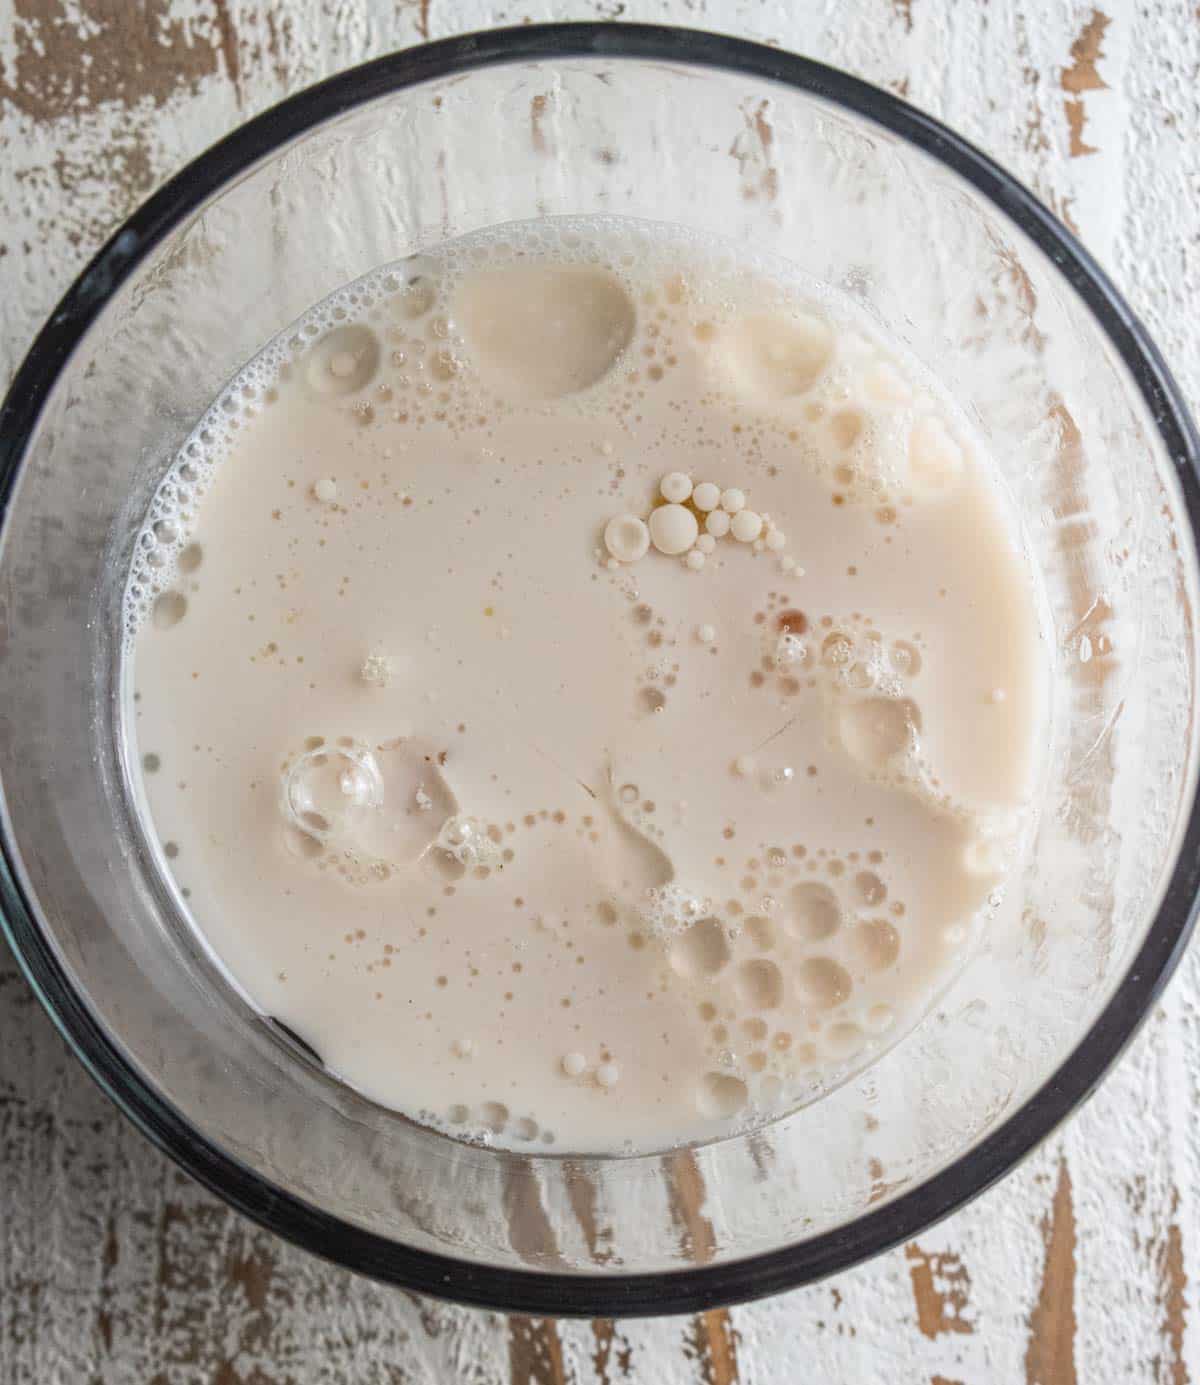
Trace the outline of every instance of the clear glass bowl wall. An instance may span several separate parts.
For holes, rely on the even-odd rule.
[[[178,221],[111,297],[55,380],[11,496],[0,558],[4,625],[0,669],[0,757],[10,866],[74,997],[50,1000],[78,1044],[111,1044],[140,1078],[140,1096],[92,1049],[103,1080],[150,1125],[156,1112],[243,1171],[236,1201],[248,1185],[317,1213],[327,1253],[355,1262],[336,1230],[367,1229],[380,1239],[370,1270],[412,1278],[385,1248],[451,1257],[444,1289],[469,1297],[472,1268],[580,1273],[624,1283],[630,1274],[719,1267],[792,1247],[792,1279],[807,1273],[802,1248],[921,1187],[1010,1119],[1067,1058],[1121,981],[1154,918],[1193,801],[1195,551],[1173,463],[1126,366],[1060,270],[996,206],[925,151],[827,99],[761,77],[617,55],[523,60],[453,73],[390,92],[300,132],[295,110],[268,134],[279,144]],[[872,1068],[820,1102],[751,1135],[664,1156],[592,1161],[460,1146],[365,1101],[300,1058],[223,982],[174,908],[141,834],[115,732],[122,585],[135,529],[163,467],[234,370],[315,301],[379,264],[483,226],[520,218],[602,211],[679,223],[784,256],[812,275],[851,292],[958,396],[988,440],[1017,504],[1050,601],[1056,656],[1054,710],[1040,834],[1023,880],[1020,923],[996,931],[922,1026]]]

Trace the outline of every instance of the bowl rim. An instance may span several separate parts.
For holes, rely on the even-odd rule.
[[[75,992],[20,885],[12,841],[0,840],[0,924],[38,999],[87,1071],[128,1118],[185,1171],[255,1223],[337,1264],[410,1290],[474,1306],[540,1316],[629,1316],[693,1312],[763,1297],[819,1280],[903,1243],[972,1199],[1009,1172],[1087,1098],[1144,1021],[1183,953],[1195,922],[1200,878],[1200,794],[1195,790],[1172,870],[1154,919],[1111,998],[1060,1066],[1014,1115],[926,1181],[841,1227],[785,1247],[721,1264],[642,1273],[569,1273],[492,1267],[412,1248],[331,1215],[274,1185],[202,1135],[142,1076]],[[949,128],[888,92],[813,59],[728,36],[672,26],[583,22],[510,27],[463,35],[392,53],[340,72],[284,100],[237,128],[191,162],[133,212],[76,279],[33,342],[0,407],[0,519],[5,519],[24,454],[61,371],[99,313],[158,243],[212,195],[262,158],[308,130],[364,104],[416,84],[496,65],[551,59],[641,60],[729,72],[799,89],[899,136],[958,174],[1048,256],[1087,308],[1129,371],[1172,461],[1194,538],[1200,537],[1200,437],[1161,354],[1120,294],[1080,242],[1021,183]]]

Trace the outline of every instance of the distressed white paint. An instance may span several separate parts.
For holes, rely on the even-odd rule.
[[[258,1381],[508,1381],[513,1359],[542,1379],[668,1384],[701,1378],[763,1382],[832,1381],[1155,1381],[1177,1385],[1200,1378],[1196,1276],[1200,1258],[1200,957],[1193,955],[1116,1073],[1075,1120],[999,1188],[921,1239],[919,1253],[899,1250],[830,1283],[731,1312],[732,1352],[704,1345],[725,1320],[655,1320],[619,1325],[612,1337],[583,1322],[529,1332],[496,1316],[417,1301],[333,1270],[249,1227],[176,1172],[117,1116],[72,1060],[7,960],[0,972],[0,1378],[17,1382]],[[0,372],[10,374],[41,318],[99,240],[148,188],[246,115],[322,75],[400,45],[494,24],[568,17],[674,21],[778,43],[851,69],[944,118],[1016,172],[1080,232],[1152,327],[1192,400],[1200,389],[1200,83],[1200,18],[1183,0],[1107,0],[1100,50],[1081,77],[1072,46],[1098,27],[1093,5],[1070,0],[513,0],[505,6],[472,0],[238,0],[163,0],[173,49],[156,5],[120,7],[95,0],[0,0],[0,93],[17,82],[22,47],[50,52],[72,34],[87,33],[96,53],[116,13],[128,7],[134,28],[116,49],[198,57],[195,79],[140,97],[141,77],[99,102],[84,95],[62,112],[31,111],[19,92],[0,111]],[[1043,1299],[1063,1320],[1072,1286],[1075,1329],[1051,1376],[1027,1364],[1047,1251],[1042,1223],[1064,1186],[1074,1209],[1074,1270]],[[927,1256],[950,1254],[932,1287],[961,1294],[923,1332],[913,1287]],[[1066,100],[1080,100],[1086,123],[1074,138],[1097,152],[1075,155]],[[1188,1282],[1170,1267],[1174,1225]]]

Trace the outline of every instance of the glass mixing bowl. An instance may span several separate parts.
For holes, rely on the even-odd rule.
[[[1085,1097],[1134,1031],[1177,961],[1191,928],[1200,864],[1196,785],[1197,436],[1158,353],[1103,274],[1060,224],[1004,172],[933,120],[855,79],[786,53],[706,34],[624,25],[569,25],[482,33],[391,56],[320,84],[246,124],[163,188],[106,245],[50,318],[13,383],[0,426],[5,525],[0,540],[0,783],[3,793],[2,903],[8,937],[40,999],[90,1071],[125,1112],[183,1167],[254,1220],[348,1267],[437,1296],[536,1314],[670,1313],[772,1293],[841,1269],[912,1236],[999,1178]],[[957,395],[1002,467],[1048,595],[1057,669],[1040,827],[1010,925],[999,924],[922,1025],[871,1068],[820,1101],[752,1134],[663,1155],[602,1159],[509,1153],[456,1143],[376,1106],[331,1078],[224,981],[172,903],[134,809],[117,708],[122,588],[138,523],[163,467],[235,370],[312,303],[379,264],[486,225],[543,215],[600,211],[678,223],[774,252],[852,295]]]

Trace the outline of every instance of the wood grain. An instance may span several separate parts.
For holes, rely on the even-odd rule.
[[[1115,1381],[1183,1385],[1200,1378],[1195,1265],[1200,1249],[1200,963],[1190,957],[1152,1021],[1089,1107],[996,1190],[911,1244],[826,1284],[751,1306],[679,1319],[555,1323],[456,1309],[384,1289],[318,1262],[250,1227],[172,1168],[121,1120],[68,1054],[9,961],[0,971],[0,1380],[20,1385],[89,1380],[120,1385],[453,1382],[583,1385],[829,1381],[1055,1385]],[[843,65],[946,119],[1020,175],[1108,266],[1157,336],[1193,401],[1200,390],[1200,80],[1200,20],[1193,4],[1006,0],[515,0],[0,0],[0,368],[7,377],[58,295],[96,245],[155,184],[240,120],[323,75],[396,47],[493,24],[570,17],[682,22],[742,34]],[[740,146],[747,195],[770,197],[776,184],[770,123],[752,108]],[[677,1217],[699,1259],[712,1244],[693,1164],[676,1165]]]

